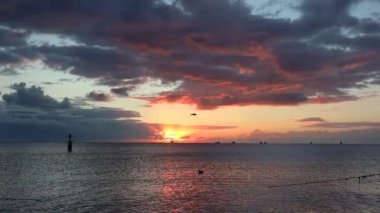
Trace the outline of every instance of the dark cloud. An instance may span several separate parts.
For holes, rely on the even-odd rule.
[[[333,129],[343,129],[362,128],[380,128],[380,122],[326,122],[322,123],[318,123],[306,125],[306,127],[318,128]]]
[[[324,67],[327,63],[331,63],[330,59],[334,59],[332,56],[339,54],[344,54],[340,51],[336,51],[330,50],[324,48],[301,42],[292,42],[284,42],[277,45],[274,49],[278,58],[279,64],[282,69],[286,71],[291,73],[296,72],[306,75],[310,75],[309,71],[310,72],[315,72],[322,71]]]
[[[17,92],[3,95],[7,97],[14,97],[16,93],[18,96],[17,102],[0,102],[0,142],[23,141],[34,141],[38,142],[45,141],[63,141],[66,134],[70,132],[75,135],[77,141],[100,141],[105,142],[112,141],[127,142],[145,141],[147,142],[159,139],[157,134],[167,128],[182,128],[200,131],[209,131],[235,128],[235,126],[213,126],[209,125],[189,126],[154,124],[145,123],[139,120],[140,116],[139,112],[115,108],[95,107],[97,108],[81,108],[75,104],[70,107],[59,107],[60,102],[49,96],[46,96],[41,88],[34,86],[27,88],[23,82],[12,86]],[[20,93],[26,93],[29,98],[25,98],[25,95],[20,95]],[[39,98],[30,99],[31,94]],[[40,102],[49,103],[48,107]],[[32,103],[34,99],[35,103]]]
[[[112,88],[110,91],[114,94],[118,95],[119,96],[125,97],[129,95],[128,92],[130,88],[126,87],[119,87],[117,88]]]
[[[308,99],[300,93],[290,93],[286,92],[272,93],[267,93],[263,92],[259,94],[255,93],[243,94],[233,93],[235,94],[227,94],[220,92],[214,95],[212,94],[207,94],[196,96],[191,94],[166,92],[161,94],[160,98],[152,97],[144,98],[142,99],[147,100],[153,103],[160,103],[164,102],[175,103],[192,104],[196,105],[200,109],[214,109],[220,106],[231,106],[236,105],[243,106],[255,104],[258,105],[296,105],[306,101]]]
[[[109,94],[93,91],[89,93],[86,96],[87,99],[92,101],[107,102],[112,100],[111,96]]]
[[[14,108],[7,108],[8,109],[0,112],[0,126],[2,130],[0,134],[0,141],[63,141],[65,134],[70,132],[75,135],[78,141],[124,141],[149,140],[153,138],[151,129],[148,124],[136,120],[128,119],[138,116],[138,113],[131,111],[126,111],[119,109],[68,109],[57,112],[43,112],[22,108],[17,110]]]
[[[19,75],[21,74],[17,71],[13,69],[9,68],[4,68],[6,69],[0,70],[0,75],[7,76],[14,76]]]
[[[299,122],[325,122],[325,120],[319,117],[308,117],[310,118],[306,118],[299,120],[297,121]]]
[[[166,1],[136,0],[84,1],[68,0],[57,3],[53,0],[46,0],[34,2],[26,0],[4,0],[0,9],[0,25],[6,26],[0,33],[0,65],[15,65],[31,60],[39,60],[54,69],[68,71],[75,75],[97,79],[99,83],[110,86],[113,94],[127,97],[128,89],[146,83],[146,79],[159,79],[164,84],[181,83],[174,91],[161,93],[154,97],[144,98],[152,103],[167,102],[176,102],[195,105],[201,109],[214,109],[221,106],[240,105],[292,105],[316,103],[332,103],[357,100],[361,97],[350,92],[350,89],[362,89],[380,81],[380,43],[377,35],[380,30],[378,19],[352,17],[350,10],[363,1],[351,0],[303,0],[297,8],[301,15],[299,19],[291,20],[275,17],[270,18],[253,14],[250,7],[244,1],[222,0],[179,0],[172,4]],[[67,36],[76,40],[81,46],[30,46],[25,43],[25,37],[30,31],[40,33],[50,33]],[[26,30],[17,32],[12,28]]]
[[[25,40],[29,33],[17,31],[13,30],[13,31],[9,29],[5,28],[0,28],[0,47],[4,47],[21,46],[26,44],[26,42]]]
[[[0,102],[0,137],[0,141],[60,141],[64,140],[64,135],[70,132],[77,136],[77,140],[84,141],[125,141],[148,140],[153,138],[153,133],[152,128],[149,124],[136,120],[141,116],[138,112],[113,108],[83,108],[73,105],[66,99],[60,102],[49,96],[45,95],[43,90],[37,86],[26,87],[25,83],[13,84],[12,87],[16,92],[3,95],[4,103]]]
[[[2,98],[6,105],[14,105],[28,107],[44,109],[66,109],[71,107],[70,101],[66,98],[60,102],[56,100],[50,96],[44,94],[44,92],[41,87],[33,86],[27,88],[25,83],[20,83],[16,84],[13,84],[10,88],[16,91],[9,94],[3,94]]]
[[[303,0],[303,4],[301,4],[300,8],[303,14],[302,21],[303,25],[308,25],[316,30],[317,30],[333,26],[352,26],[354,25],[359,21],[349,15],[349,10],[352,5],[359,0],[331,0],[333,1],[327,0]]]
[[[4,66],[15,65],[16,65],[22,62],[23,58],[22,56],[15,54],[9,51],[4,51],[0,49],[0,65]]]

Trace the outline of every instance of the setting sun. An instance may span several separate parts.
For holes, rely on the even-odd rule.
[[[165,129],[161,132],[160,133],[161,138],[165,141],[170,142],[175,141],[173,142],[183,141],[189,137],[190,131],[191,130],[183,129],[167,128],[169,129]]]

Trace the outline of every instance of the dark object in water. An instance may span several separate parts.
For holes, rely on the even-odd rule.
[[[198,173],[199,175],[204,173],[204,171],[202,170],[198,170]]]
[[[313,144],[312,140],[310,143],[311,144]]]
[[[259,144],[263,144],[262,140],[261,142],[260,140]]]
[[[236,144],[236,141],[232,141],[231,144]]]
[[[267,144],[267,142],[265,140],[263,144]]]
[[[218,141],[216,142],[214,143],[216,144],[218,144],[222,143]]]
[[[339,144],[342,145],[343,144],[341,140]]]
[[[67,143],[68,143],[67,151],[70,152],[72,152],[72,143],[73,143],[72,139],[72,135],[70,133],[67,137],[68,139]]]
[[[193,113],[189,115],[193,116],[197,116],[197,114],[195,113]]]

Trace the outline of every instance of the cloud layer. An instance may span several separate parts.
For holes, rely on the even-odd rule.
[[[295,131],[283,132],[275,132],[256,130],[252,132],[249,136],[242,138],[242,140],[257,143],[260,141],[266,141],[269,143],[294,143],[309,144],[311,141],[315,144],[321,143],[324,144],[339,144],[341,141],[345,144],[359,144],[357,143],[366,144],[378,144],[379,138],[378,133],[380,129],[379,127],[372,128],[349,130],[332,131],[324,130]]]
[[[380,82],[380,37],[380,24],[378,18],[359,18],[352,15],[351,10],[363,1],[352,0],[303,0],[296,9],[301,14],[298,19],[292,20],[276,17],[266,17],[254,14],[251,9],[244,1],[222,0],[180,0],[169,3],[165,1],[139,0],[82,1],[70,0],[57,2],[53,0],[30,1],[24,0],[4,0],[0,9],[0,26],[6,26],[0,29],[0,45],[4,50],[0,50],[0,65],[13,66],[32,60],[41,60],[47,65],[58,70],[67,70],[76,75],[98,79],[105,84],[116,88],[111,92],[126,97],[128,89],[144,83],[143,79],[147,77],[160,80],[165,84],[182,82],[176,90],[142,98],[152,103],[171,102],[197,105],[199,109],[214,109],[221,106],[240,105],[296,105],[310,103],[330,103],[359,100],[361,96],[350,93],[348,89],[359,89]],[[31,32],[48,33],[75,39],[78,45],[64,46],[30,46],[24,41]]]
[[[0,104],[0,127],[2,130],[0,134],[0,141],[60,141],[64,139],[64,135],[70,132],[78,136],[78,140],[85,141],[116,141],[141,140],[152,138],[153,136],[151,127],[147,124],[136,120],[141,116],[138,112],[112,108],[91,108],[85,109],[71,104],[70,100],[66,98],[61,102],[45,94],[41,88],[36,86],[27,87],[25,83],[21,83],[10,86],[15,92],[2,95],[3,104]]]
[[[166,141],[166,138],[160,134],[167,129],[186,129],[190,131],[181,137],[184,139],[189,139],[192,131],[208,131],[235,128],[234,126],[213,126],[209,125],[193,126],[189,126],[154,124],[146,123],[139,120],[141,116],[139,112],[122,109],[101,107],[84,108],[80,105],[72,104],[70,100],[66,98],[61,101],[59,101],[50,96],[45,94],[41,87],[33,86],[28,87],[24,82],[10,86],[13,92],[1,95],[3,102],[0,102],[0,142],[5,141],[35,141],[39,142],[44,141],[63,141],[66,134],[70,133],[75,134],[78,141],[125,142],[137,142]]]

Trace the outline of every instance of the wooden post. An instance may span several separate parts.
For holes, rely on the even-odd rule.
[[[72,152],[72,143],[73,143],[72,139],[72,135],[70,134],[66,137],[68,137],[68,142],[67,140],[68,145],[67,150],[68,148],[68,152]]]

